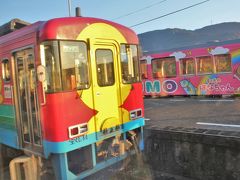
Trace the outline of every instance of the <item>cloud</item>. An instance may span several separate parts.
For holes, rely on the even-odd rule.
[[[151,64],[152,57],[148,55],[149,56],[144,56],[140,59],[145,60],[147,61],[147,64]]]
[[[173,53],[169,55],[171,56],[176,56],[174,57],[178,60],[182,58],[186,57],[186,54],[180,51],[176,52]]]
[[[216,47],[216,48],[211,50],[210,53],[210,54],[214,55],[221,54],[225,54],[229,52],[229,49],[228,48],[220,47]]]

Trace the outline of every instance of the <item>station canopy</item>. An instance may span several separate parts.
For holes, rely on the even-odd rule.
[[[28,25],[30,25],[30,23],[24,21],[16,18],[17,19],[12,19],[12,20],[0,26],[0,36],[1,36],[5,35],[14,31],[22,28]]]

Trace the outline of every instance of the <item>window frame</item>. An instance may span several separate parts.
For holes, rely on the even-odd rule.
[[[205,56],[199,56],[195,57],[196,67],[196,75],[204,75],[211,74],[215,74],[215,62],[213,56],[207,55],[203,55]],[[205,58],[206,57],[210,57],[212,61],[212,72],[202,72],[204,73],[199,72],[199,68],[198,59],[201,58]]]
[[[152,75],[153,78],[163,78],[163,72],[161,71],[163,71],[162,67],[162,63],[163,62],[159,61],[160,58],[153,58],[151,61]],[[155,71],[157,72],[153,71],[155,69],[153,67],[154,63],[152,62],[156,62],[156,65],[160,62],[160,68],[161,72],[159,71]],[[158,75],[158,73],[161,73],[161,75]]]
[[[195,57],[187,57],[183,58],[180,58],[179,61],[179,75],[182,76],[195,76],[197,72],[196,64],[196,60]],[[182,65],[181,64],[183,63],[180,63],[184,60],[188,60],[189,59],[193,60],[194,72],[193,74],[182,74]]]
[[[171,59],[169,60],[165,60],[168,61],[173,61],[174,58],[174,63],[175,71],[174,75],[166,75],[165,71],[166,73],[166,70],[163,66],[163,77],[166,78],[172,78],[177,77],[177,68],[176,57],[175,56],[171,56],[166,58],[167,59]]]
[[[11,75],[11,63],[9,59],[7,58],[3,58],[1,61],[2,74],[2,78],[3,82],[7,83],[11,82],[11,78],[12,80]],[[4,65],[7,60],[8,64],[9,70],[8,68],[9,74],[9,78],[6,78],[5,65]]]
[[[233,73],[232,61],[232,57],[230,53],[226,53],[228,54],[219,54],[213,55],[214,63],[215,63],[215,67],[214,70],[215,68],[215,73],[218,74],[228,74]],[[216,56],[224,56],[222,55],[227,55],[229,57],[230,61],[230,71],[220,72],[217,71],[218,65],[216,60]]]
[[[65,92],[81,90],[85,90],[90,88],[92,84],[91,69],[90,57],[89,53],[89,44],[86,42],[82,40],[72,40],[56,39],[52,39],[50,40],[43,41],[40,43],[40,47],[41,45],[45,46],[44,42],[45,43],[50,42],[56,42],[57,46],[58,54],[59,59],[58,57],[60,74],[59,80],[60,78],[60,89],[58,90],[48,90],[44,93],[50,94],[52,93]],[[78,88],[74,89],[64,90],[63,86],[62,73],[62,60],[61,53],[60,42],[65,42],[63,41],[72,42],[80,42],[85,44],[86,48],[86,53],[88,65],[88,74],[89,84],[87,88]],[[43,63],[43,61],[41,56],[40,57],[42,65]],[[44,64],[47,64],[46,63],[46,61],[44,57]],[[45,67],[46,65],[44,65]]]
[[[61,88],[63,92],[67,91],[84,90],[89,89],[91,86],[91,79],[92,79],[90,75],[91,73],[90,61],[89,57],[88,43],[84,41],[80,40],[57,40],[58,42],[58,50],[59,56],[60,66],[61,82],[61,86],[62,86]],[[89,83],[87,87],[83,88],[69,89],[71,90],[64,90],[63,85],[64,84],[63,81],[62,69],[63,71],[62,64],[62,58],[61,53],[62,55],[61,48],[61,42],[76,42],[85,44],[86,48],[86,54],[88,69],[87,68],[88,72],[88,77]]]
[[[95,57],[96,69],[97,83],[99,87],[105,87],[114,86],[116,83],[115,70],[114,55],[114,51],[113,53],[112,49],[106,48],[98,48],[96,49],[95,50]],[[113,79],[114,77],[113,81],[114,80],[113,84],[104,85],[100,85],[99,82],[98,75],[98,71],[97,56],[97,51],[100,50],[107,50],[111,51],[112,56],[113,68]]]
[[[144,79],[148,79],[148,69],[147,65],[148,67],[147,60],[146,59],[142,59],[141,61],[140,59],[140,70],[141,78]],[[143,65],[145,69],[146,67],[146,73],[143,73],[142,68],[142,64]]]
[[[121,67],[120,71],[121,71],[120,73],[122,84],[132,84],[141,82],[142,78],[141,77],[140,60],[139,51],[140,53],[139,45],[137,44],[133,44],[121,43],[120,46],[120,67]],[[122,62],[121,49],[121,47],[124,45],[126,48],[126,45],[132,46],[136,46],[137,54],[137,63],[138,73],[138,77],[136,77],[137,81],[132,82],[131,80],[131,82],[125,81],[124,80],[122,76],[123,72]]]
[[[169,56],[165,57],[155,58],[151,60],[152,74],[153,78],[173,78],[177,77],[177,66],[176,57],[174,56]],[[163,62],[166,61],[167,61],[168,58],[171,62],[172,61],[174,60],[175,70],[175,75],[166,75],[165,70],[163,66]],[[160,66],[161,71],[154,72],[153,69],[153,61],[159,61],[160,63],[160,64],[161,68]],[[161,76],[158,75],[157,77],[155,74],[156,73],[161,73]]]

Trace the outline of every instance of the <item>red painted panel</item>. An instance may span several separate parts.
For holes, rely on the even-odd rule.
[[[122,107],[130,112],[130,111],[138,109],[142,108],[141,109],[143,110],[144,108],[143,98],[142,83],[134,83],[136,84],[132,84],[132,90],[130,90],[130,92],[128,96],[124,102],[122,106]],[[144,110],[143,112],[142,110],[143,115],[142,113],[143,117],[144,117]]]
[[[47,94],[46,99],[47,104],[46,105],[42,107],[42,114],[43,128],[44,138],[45,140],[55,142],[59,142],[64,141],[69,139],[68,134],[68,127],[71,126],[83,123],[86,123],[98,112],[88,107],[79,97],[76,91],[74,92],[67,92],[51,94]]]

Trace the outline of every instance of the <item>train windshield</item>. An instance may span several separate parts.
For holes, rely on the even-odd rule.
[[[137,45],[128,45],[125,44],[121,45],[121,61],[122,77],[123,83],[132,83],[139,82],[140,80],[139,67],[138,50]]]
[[[42,63],[46,68],[46,84],[45,86],[46,92],[51,92],[64,91],[80,89],[85,89],[89,87],[89,76],[87,52],[87,47],[84,42],[72,41],[50,41],[42,43],[41,48],[41,59]]]

